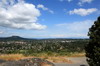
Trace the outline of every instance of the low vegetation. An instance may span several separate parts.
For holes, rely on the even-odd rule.
[[[0,56],[0,60],[1,59],[9,61],[8,60],[10,61],[13,60],[17,60],[25,58],[25,56],[21,54],[1,54]]]
[[[59,56],[69,55],[75,53],[80,53],[84,52],[84,48],[87,44],[88,43],[88,39],[48,39],[34,40],[36,39],[32,40],[26,40],[24,39],[20,40],[22,39],[18,40],[13,40],[15,39],[11,40],[9,39],[7,40],[0,40],[0,53],[3,54],[20,54],[29,55],[36,56],[38,54],[45,53],[43,54],[54,55],[61,55]]]

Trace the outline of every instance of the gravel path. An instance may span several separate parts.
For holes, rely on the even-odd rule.
[[[55,63],[55,66],[89,66],[86,61],[86,58],[84,57],[68,57],[70,58],[66,58],[72,61],[74,63],[69,64],[65,63]]]

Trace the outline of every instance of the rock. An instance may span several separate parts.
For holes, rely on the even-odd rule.
[[[0,59],[0,64],[6,62],[6,60],[4,60]]]

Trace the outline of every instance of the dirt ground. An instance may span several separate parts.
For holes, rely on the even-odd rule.
[[[55,66],[89,66],[87,62],[86,61],[86,57],[68,57],[70,58],[66,58],[72,61],[72,63],[68,64],[70,63],[55,63]]]

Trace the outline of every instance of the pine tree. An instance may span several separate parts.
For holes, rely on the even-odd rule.
[[[85,49],[86,53],[87,61],[90,66],[100,66],[100,15],[97,20],[97,21],[94,22],[94,26],[93,24],[92,26],[89,30],[88,34],[89,38],[89,42]]]

